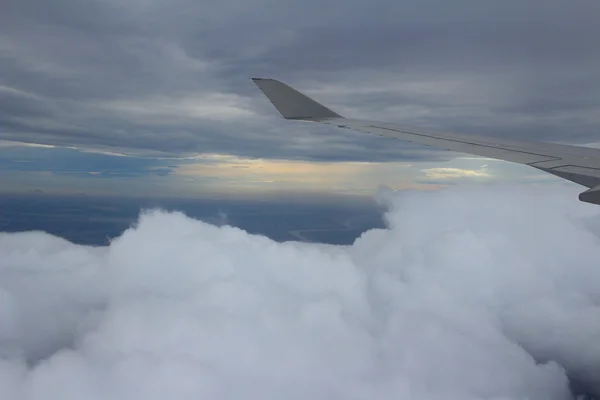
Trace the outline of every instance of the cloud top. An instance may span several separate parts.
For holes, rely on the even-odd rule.
[[[570,399],[569,379],[599,393],[600,354],[597,350],[600,271],[594,261],[599,249],[600,214],[595,206],[577,203],[571,191],[554,187],[537,188],[489,187],[482,189],[455,188],[433,192],[381,193],[380,200],[387,205],[388,229],[368,231],[351,246],[275,242],[229,226],[213,226],[176,212],[145,211],[137,223],[106,247],[81,247],[41,232],[0,234],[0,398],[15,399],[55,399],[200,398],[227,399],[324,398],[355,399],[400,398],[429,399]]]

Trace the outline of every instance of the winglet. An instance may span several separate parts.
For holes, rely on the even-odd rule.
[[[251,78],[285,119],[307,120],[319,120],[333,118],[344,118],[338,114],[314,100],[283,83],[277,80],[265,78]]]

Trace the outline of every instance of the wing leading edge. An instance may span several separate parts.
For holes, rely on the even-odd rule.
[[[432,132],[416,128],[400,126],[395,124],[345,118],[314,100],[278,80],[261,78],[252,79],[285,119],[298,120],[328,124],[343,128],[395,138],[424,145],[527,165],[559,177],[577,183],[589,189],[578,196],[581,201],[600,205],[600,149],[532,141],[499,139],[485,136],[440,132]]]

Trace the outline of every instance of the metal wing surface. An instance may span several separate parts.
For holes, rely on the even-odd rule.
[[[527,165],[586,187],[590,189],[578,195],[581,201],[600,205],[600,149],[533,141],[500,139],[482,135],[473,135],[445,132],[433,132],[417,128],[403,126],[391,123],[346,118],[282,82],[273,79],[253,78],[253,80],[284,118],[289,119],[327,124],[339,127],[398,139],[406,141],[453,151],[502,160]]]

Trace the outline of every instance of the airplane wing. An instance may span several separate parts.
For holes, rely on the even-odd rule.
[[[282,82],[273,79],[253,78],[253,80],[283,117],[287,119],[321,123],[393,138],[448,150],[497,159],[527,165],[559,177],[577,183],[589,189],[578,196],[581,201],[600,205],[600,149],[541,142],[502,139],[477,135],[472,135],[442,132],[432,132],[417,128],[401,126],[396,124],[346,118],[333,111]]]

